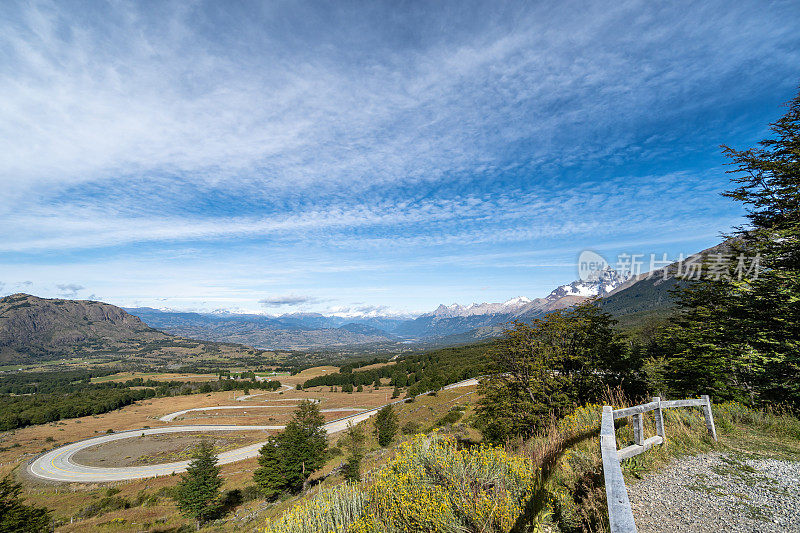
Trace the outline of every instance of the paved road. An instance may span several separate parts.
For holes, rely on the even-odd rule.
[[[158,420],[165,422],[170,422],[177,418],[190,412],[199,411],[230,410],[258,409],[273,408],[293,408],[298,407],[298,404],[289,404],[285,405],[245,405],[204,407],[194,408],[178,411],[163,416]],[[366,410],[362,408],[332,408],[320,410],[323,412],[335,412],[358,411]],[[302,399],[298,398],[292,401],[302,401]],[[315,403],[319,403],[317,400]]]
[[[478,384],[478,378],[472,378],[443,387],[443,390],[449,390],[462,387],[473,386]]]
[[[252,431],[256,430],[275,431],[282,430],[284,426],[191,425],[133,430],[98,436],[63,446],[45,453],[33,460],[28,466],[28,470],[32,475],[52,481],[75,482],[107,482],[146,478],[173,474],[186,471],[189,461],[185,461],[137,467],[95,467],[78,464],[71,460],[73,455],[83,449],[113,441],[147,435],[188,432],[223,431]],[[350,423],[355,425],[375,415],[380,407],[341,418],[327,423],[323,426],[329,434],[345,430]],[[264,442],[258,443],[218,454],[219,464],[226,464],[250,458],[256,457]],[[470,379],[447,386],[446,390],[474,385],[478,380]],[[403,402],[402,398],[386,405],[391,405]],[[239,408],[252,408],[252,406],[235,406]],[[198,410],[209,410],[215,408],[198,408]],[[230,406],[222,406],[221,409],[230,409]]]

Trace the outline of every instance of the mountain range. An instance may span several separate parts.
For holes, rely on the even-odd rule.
[[[441,305],[436,309],[413,318],[385,316],[344,317],[314,313],[294,313],[277,316],[225,313],[193,313],[147,308],[132,308],[126,309],[154,328],[185,337],[240,343],[264,349],[310,349],[403,344],[447,345],[478,340],[499,334],[504,324],[516,320],[524,321],[539,317],[549,312],[571,306],[591,297],[608,297],[630,279],[607,267],[590,280],[579,280],[556,288],[544,298],[515,297],[504,302]]]
[[[607,268],[588,280],[579,280],[555,288],[544,298],[515,297],[504,302],[442,305],[432,311],[412,318],[391,316],[345,317],[315,313],[297,313],[274,316],[222,312],[196,313],[154,309],[144,307],[125,309],[99,302],[39,298],[31,295],[17,294],[0,298],[0,360],[18,360],[27,356],[104,353],[159,354],[163,357],[229,352],[238,357],[258,355],[251,347],[262,350],[282,350],[395,351],[405,348],[422,348],[470,343],[499,335],[507,324],[514,321],[529,321],[596,296],[602,308],[617,318],[622,327],[635,327],[649,317],[664,317],[674,306],[671,290],[682,283],[675,275],[680,265],[674,263],[648,274],[626,276]],[[726,242],[690,257],[696,259],[728,250],[730,245]]]
[[[181,338],[150,327],[139,318],[116,306],[96,301],[40,298],[32,295],[19,293],[0,298],[0,361],[10,363],[28,363],[36,361],[77,357],[101,362],[120,359],[146,367],[175,365],[209,359],[229,359],[244,360],[254,357],[263,359],[266,352],[239,345]]]

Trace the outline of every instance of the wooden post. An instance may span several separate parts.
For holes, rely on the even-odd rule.
[[[601,424],[600,438],[604,477],[608,508],[610,529],[612,533],[637,533],[636,527],[618,456],[614,429],[613,408],[609,406],[604,406]]]
[[[702,408],[704,415],[706,425],[709,433],[715,441],[717,441],[717,437],[711,406],[710,397],[707,395],[702,395],[701,398],[704,402]]]
[[[656,430],[656,434],[662,438],[663,443],[667,442],[665,439],[664,424],[663,411],[660,405],[661,400],[660,397],[653,397],[652,401],[658,403],[658,407],[654,411],[655,426]]]
[[[644,418],[642,413],[634,414],[633,416],[634,444],[641,446],[644,444]]]

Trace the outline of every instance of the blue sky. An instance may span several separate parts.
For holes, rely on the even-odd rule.
[[[6,2],[0,28],[0,294],[24,291],[47,297],[98,298],[118,305],[278,313],[299,311],[414,313],[452,302],[500,301],[519,295],[537,297],[577,277],[575,260],[582,249],[598,250],[612,262],[619,253],[690,253],[712,245],[741,217],[741,209],[718,195],[728,183],[719,144],[746,148],[764,136],[800,83],[800,5],[796,2],[519,2],[452,2],[132,2],[128,3]]]

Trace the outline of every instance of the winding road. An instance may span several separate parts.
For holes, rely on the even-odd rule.
[[[186,432],[225,431],[281,431],[285,426],[194,425],[138,429],[98,436],[62,446],[42,454],[29,463],[28,472],[33,476],[52,481],[88,483],[122,481],[168,475],[185,471],[190,461],[184,461],[145,466],[127,467],[96,467],[78,464],[72,461],[72,457],[81,450],[106,443],[138,436]],[[358,424],[376,414],[384,405],[328,422],[323,427],[330,434],[345,430],[348,424]],[[218,454],[219,464],[226,464],[258,456],[259,451],[265,442],[261,442]],[[166,415],[162,419],[172,416],[171,420],[183,413],[195,410],[230,409],[235,408],[255,408],[252,406],[223,406],[219,407],[192,409]],[[473,378],[446,386],[445,390],[476,385],[478,380]],[[392,405],[406,401],[402,399],[385,405]],[[429,395],[429,391],[417,396]]]

